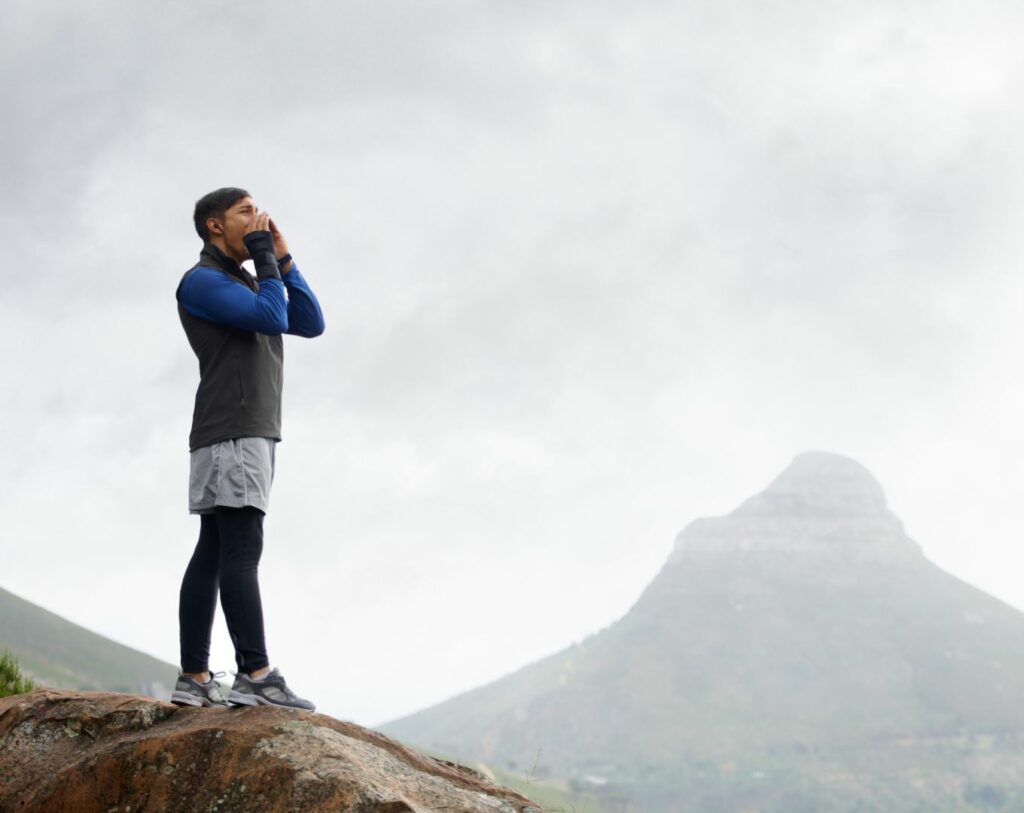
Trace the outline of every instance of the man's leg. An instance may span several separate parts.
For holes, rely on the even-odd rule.
[[[200,515],[201,524],[198,542],[184,575],[179,594],[179,622],[182,671],[194,677],[201,682],[208,678],[208,666],[212,629],[216,608],[221,551],[217,524],[214,514]]]
[[[250,506],[235,508],[216,506],[215,513],[220,541],[220,581],[221,601],[228,627],[236,652],[236,661],[239,671],[248,674],[266,672],[269,666],[265,645],[262,606],[258,580],[258,566],[263,546],[263,511]]]

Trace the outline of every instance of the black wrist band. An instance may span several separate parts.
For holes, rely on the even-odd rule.
[[[285,264],[293,259],[291,253],[286,253],[284,256],[276,260],[276,262],[279,268]]]

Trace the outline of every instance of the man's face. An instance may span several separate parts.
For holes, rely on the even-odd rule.
[[[258,208],[249,196],[240,199],[231,205],[225,212],[224,218],[214,218],[223,228],[223,237],[229,254],[238,259],[247,260],[250,256],[243,239],[246,229],[258,213]]]

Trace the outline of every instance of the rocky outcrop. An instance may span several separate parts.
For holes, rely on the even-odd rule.
[[[422,755],[379,733],[317,713],[274,707],[182,708],[147,697],[127,694],[40,689],[0,700],[0,810],[4,813],[109,813],[113,811],[167,813],[261,813],[265,811],[391,813],[541,813],[537,805],[468,768]]]

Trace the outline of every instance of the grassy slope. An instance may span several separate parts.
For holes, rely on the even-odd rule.
[[[103,637],[0,588],[0,645],[8,647],[16,657],[23,671],[40,685],[72,689],[117,691],[169,697],[169,686],[174,683],[177,667]]]
[[[769,800],[764,810],[790,809],[831,800],[843,811],[878,793],[905,811],[932,792],[932,810],[977,809],[963,799],[1010,799],[1024,783],[1018,736],[1024,720],[1024,615],[922,560],[912,568],[859,572],[855,569],[805,572],[806,560],[769,557],[765,562],[696,561],[664,570],[627,617],[585,641],[488,685],[382,728],[393,736],[519,770],[542,749],[544,767],[553,777],[607,776],[607,791],[652,799],[650,810],[673,809],[667,801],[682,794],[704,812],[732,804]],[[907,790],[916,781],[925,782],[929,789]]]
[[[542,806],[545,813],[623,813],[622,804],[610,804],[605,800],[600,799],[592,793],[575,791],[564,780],[540,778],[534,775],[535,764],[525,773],[498,769],[484,763],[468,764],[455,759],[452,755],[413,746],[418,751],[429,756],[462,764],[481,772],[488,776],[491,780],[511,789]]]

